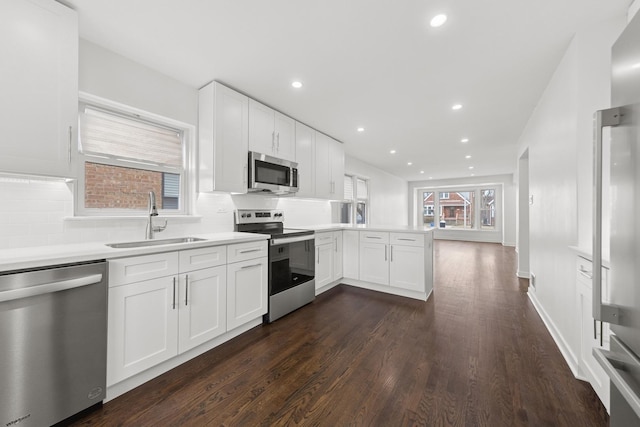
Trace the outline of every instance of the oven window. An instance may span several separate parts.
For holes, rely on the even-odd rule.
[[[314,240],[308,240],[304,241],[270,246],[269,251],[270,266],[269,273],[269,294],[273,295],[299,285],[313,279],[314,275],[315,262],[314,255],[315,253]]]
[[[258,160],[255,160],[255,179],[257,182],[284,186],[288,186],[290,183],[290,173],[291,169],[289,167],[270,163]]]

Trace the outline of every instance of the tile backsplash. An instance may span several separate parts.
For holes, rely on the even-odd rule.
[[[138,218],[113,218],[73,217],[73,186],[64,182],[24,178],[0,177],[0,249],[100,241],[109,242],[144,239],[147,216],[142,215]],[[233,214],[236,208],[283,209],[285,213],[285,225],[291,227],[332,222],[331,202],[321,200],[306,200],[255,195],[231,195],[224,193],[198,193],[195,203],[195,217],[185,218],[157,217],[156,221],[168,220],[168,227],[159,237],[173,237],[195,234],[233,231]]]

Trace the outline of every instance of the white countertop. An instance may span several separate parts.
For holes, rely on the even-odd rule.
[[[98,242],[41,246],[0,250],[0,272],[49,266],[79,262],[134,256],[219,245],[264,240],[268,239],[267,235],[252,233],[230,232],[222,232],[206,234],[195,234],[188,236],[206,239],[202,241],[130,248],[113,248],[106,246],[106,243],[121,243],[119,242]],[[398,226],[394,225],[381,226],[337,224],[323,224],[292,228],[312,230],[318,232],[344,230],[364,230],[390,232],[408,232],[427,233],[434,229],[430,227]]]
[[[425,233],[431,232],[435,229],[431,227],[402,226],[398,225],[356,225],[333,223],[335,224],[323,224],[319,225],[297,226],[291,228],[304,229],[310,229],[317,232],[345,230],[362,230],[373,231],[392,232]]]
[[[589,246],[589,248],[574,246],[569,246],[570,251],[571,250],[579,256],[588,260],[592,261],[593,256],[592,255],[592,250]],[[610,263],[608,258],[608,254],[603,254],[602,265],[607,268],[610,268]]]
[[[206,234],[196,234],[188,236],[206,239],[202,241],[131,248],[111,248],[104,244],[116,242],[99,242],[42,246],[0,250],[0,272],[22,269],[42,267],[63,264],[95,260],[134,256],[219,245],[264,240],[268,239],[268,236],[254,233],[226,232]]]

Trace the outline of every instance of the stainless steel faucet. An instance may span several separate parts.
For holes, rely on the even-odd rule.
[[[165,230],[167,226],[167,221],[161,226],[153,226],[153,217],[158,215],[156,204],[156,199],[154,191],[149,191],[148,216],[148,220],[146,230],[146,239],[154,239],[154,232],[161,232]]]

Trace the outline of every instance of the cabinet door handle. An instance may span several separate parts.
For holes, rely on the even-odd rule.
[[[275,152],[275,129],[272,133],[272,152]]]
[[[385,243],[385,260],[386,262],[388,258],[387,255],[387,246]]]
[[[254,264],[246,266],[241,267],[241,269],[247,269],[263,265],[260,263],[256,263],[258,264]]]
[[[320,251],[317,251],[317,264],[321,263],[320,262]]]
[[[188,304],[188,294],[189,278],[188,273],[185,277],[185,306],[189,305]]]
[[[592,272],[585,269],[581,266],[578,270],[578,272],[590,280],[592,279]]]
[[[409,241],[416,241],[415,239],[405,238],[399,238],[396,240]]]
[[[248,167],[246,164],[243,169],[243,184],[247,184],[248,176]]]
[[[173,296],[172,309],[176,310],[176,279],[177,278],[173,277]]]
[[[334,238],[335,246],[335,251],[337,254],[338,250],[338,241],[337,237]]]
[[[239,251],[240,254],[244,254],[254,252],[260,251],[261,250],[259,247],[258,249],[254,249],[244,250]]]
[[[390,245],[390,262],[393,262],[393,245]]]
[[[594,119],[594,194],[593,198],[594,212],[593,217],[594,221],[593,232],[592,291],[592,307],[593,319],[613,324],[620,324],[620,319],[623,314],[619,305],[604,303],[602,300],[602,209],[603,205],[602,201],[603,173],[603,150],[602,131],[603,127],[619,126],[623,111],[619,108],[612,108],[610,109],[596,111]]]
[[[68,149],[68,163],[71,164],[72,150],[72,126],[69,126],[68,131],[69,138]]]
[[[370,239],[381,239],[381,237],[377,236],[365,236],[365,238]]]

